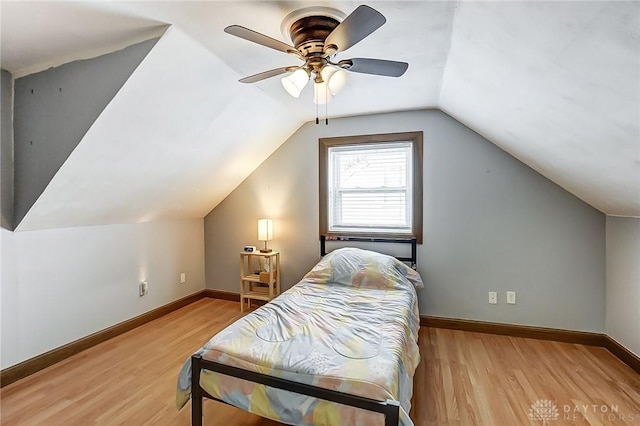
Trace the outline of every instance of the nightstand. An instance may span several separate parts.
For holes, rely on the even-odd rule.
[[[250,308],[252,300],[270,301],[280,294],[280,253],[276,251],[265,253],[257,251],[255,252],[240,252],[240,292],[241,312],[244,312],[245,304]]]

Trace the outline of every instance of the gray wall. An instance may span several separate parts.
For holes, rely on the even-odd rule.
[[[640,357],[640,218],[620,217],[614,217],[608,216],[606,222],[606,331],[609,336],[636,354]]]
[[[130,46],[120,51],[87,60],[77,61],[20,78],[15,80],[15,102],[14,119],[15,141],[15,203],[16,225],[20,222],[93,123],[135,69],[154,46],[158,38]]]
[[[0,200],[1,220],[0,226],[5,229],[13,229],[14,221],[14,202],[13,198],[14,184],[13,151],[13,127],[12,123],[13,87],[13,80],[11,74],[5,70],[1,70],[0,103],[0,131],[1,135],[0,142],[0,186],[1,196]]]
[[[318,228],[318,137],[424,130],[424,244],[419,247],[418,269],[427,285],[419,294],[421,314],[602,332],[605,325],[605,216],[501,150],[474,132],[439,110],[424,110],[330,120],[329,126],[306,123],[249,177],[205,218],[206,283],[208,288],[238,292],[238,254],[244,245],[257,243],[257,218],[273,217],[275,238],[270,245],[282,251],[283,289],[293,286],[319,259]],[[506,290],[517,291],[517,305],[505,305]],[[499,291],[499,305],[488,305],[488,291]]]

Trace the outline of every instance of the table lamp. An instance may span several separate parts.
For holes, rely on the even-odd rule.
[[[258,239],[265,242],[264,249],[260,249],[260,252],[265,253],[272,252],[272,249],[267,248],[267,241],[272,240],[273,238],[273,221],[270,219],[258,219]]]

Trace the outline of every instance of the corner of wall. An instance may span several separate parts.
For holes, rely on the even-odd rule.
[[[606,221],[606,333],[615,341],[640,357],[640,308],[640,262],[640,218],[634,217],[621,217],[607,216]]]

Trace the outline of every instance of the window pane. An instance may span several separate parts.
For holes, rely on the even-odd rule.
[[[336,152],[335,157],[338,179],[336,186],[340,188],[365,188],[388,187],[405,187],[407,183],[407,168],[408,158],[411,154],[410,146],[400,148],[372,149],[364,151],[360,150],[348,152]]]
[[[364,229],[374,232],[410,233],[412,228],[411,221],[411,188],[409,184],[412,171],[412,146],[410,142],[395,142],[389,143],[338,146],[329,148],[329,210],[328,219],[330,231]]]
[[[408,222],[406,201],[407,197],[405,192],[396,192],[362,193],[353,192],[349,193],[341,193],[339,202],[342,216],[339,223],[343,226],[388,227],[404,227],[409,228],[410,224]]]

